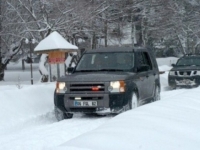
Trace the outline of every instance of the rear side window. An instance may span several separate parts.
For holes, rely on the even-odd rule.
[[[152,64],[149,54],[146,52],[139,52],[138,55],[138,61],[139,65],[138,63],[139,66],[146,65],[148,65],[150,68],[151,71],[153,67],[152,68]]]

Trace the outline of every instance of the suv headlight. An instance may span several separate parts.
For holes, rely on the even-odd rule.
[[[57,82],[56,85],[56,93],[65,93],[67,91],[66,84],[65,82]]]
[[[113,92],[125,92],[125,82],[123,81],[111,81],[110,84],[109,88],[108,86],[108,91]]]
[[[175,75],[175,71],[171,71],[170,70],[169,75],[173,75],[174,76]]]
[[[194,75],[200,75],[200,71],[198,70],[199,71],[194,71]]]

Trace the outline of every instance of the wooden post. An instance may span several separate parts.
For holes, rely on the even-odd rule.
[[[25,70],[25,66],[24,61],[26,60],[22,59],[22,70],[24,71]]]
[[[51,64],[49,62],[49,81],[52,82],[52,75]]]
[[[57,78],[61,77],[60,76],[60,67],[58,63],[57,65]]]

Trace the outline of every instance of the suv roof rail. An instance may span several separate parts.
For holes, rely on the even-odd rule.
[[[184,56],[191,56],[193,54],[191,53],[186,53],[188,54],[184,54]]]
[[[184,54],[184,56],[195,56],[200,55],[200,53],[194,53],[196,54],[189,53],[188,54]]]
[[[195,53],[197,54],[187,54],[183,55],[183,57],[192,56],[198,56],[199,58],[200,54],[200,53]]]

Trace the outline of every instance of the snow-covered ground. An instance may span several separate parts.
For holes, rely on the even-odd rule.
[[[20,63],[19,65],[10,64],[6,73],[5,81],[0,82],[0,150],[65,150],[123,150],[158,150],[162,149],[171,150],[199,150],[200,146],[200,107],[199,92],[200,88],[188,89],[181,89],[170,91],[167,84],[167,75],[172,63],[176,63],[177,58],[158,58],[159,69],[166,72],[160,76],[162,85],[161,100],[153,103],[142,106],[130,111],[128,111],[117,116],[108,116],[104,117],[90,116],[79,114],[75,115],[73,119],[57,122],[53,113],[53,94],[55,86],[55,82],[51,83],[39,83],[40,77],[37,64],[34,64],[34,85],[30,85],[30,71],[29,65],[26,65],[26,71],[21,71]],[[18,77],[18,76],[20,76],[20,83]]]

